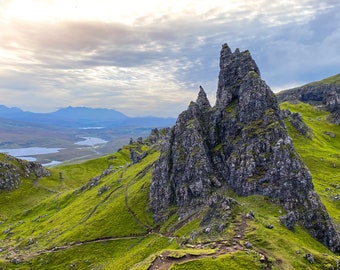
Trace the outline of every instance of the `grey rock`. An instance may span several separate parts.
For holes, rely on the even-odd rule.
[[[312,264],[314,264],[315,261],[313,255],[309,253],[308,252],[305,256],[306,259]]]
[[[298,101],[306,103],[317,106],[322,106],[332,113],[329,118],[330,121],[336,123],[334,124],[340,125],[340,85],[336,84],[314,84],[312,83],[299,87],[282,91],[276,94],[279,102],[290,101],[294,102]]]
[[[162,222],[167,219],[173,206],[177,207],[180,218],[185,218],[203,208],[208,210],[200,225],[205,226],[230,218],[230,213],[237,207],[233,200],[224,196],[224,191],[232,188],[235,193],[242,196],[257,194],[266,196],[280,203],[288,214],[280,218],[283,225],[292,230],[297,222],[305,227],[311,235],[327,246],[331,251],[340,251],[340,239],[333,223],[313,187],[311,174],[296,151],[288,134],[284,122],[284,118],[274,94],[261,78],[258,68],[248,51],[232,53],[227,45],[223,45],[220,61],[220,70],[216,102],[215,106],[211,107],[201,86],[196,102],[191,102],[187,110],[180,114],[175,124],[161,142],[161,154],[159,159],[154,165],[150,195],[150,205],[157,223]],[[209,212],[213,207],[216,214]],[[296,119],[301,120],[297,114]]]
[[[101,175],[96,176],[92,178],[84,185],[79,189],[75,191],[76,193],[83,192],[83,191],[88,190],[98,185],[99,184],[101,179],[106,176],[114,172],[114,170],[110,165],[108,168],[103,170],[101,174]],[[104,192],[107,190],[101,190]],[[102,193],[101,191],[99,195]]]
[[[98,195],[100,195],[109,190],[110,190],[110,187],[106,185],[105,185],[101,187],[100,187],[98,191]]]
[[[288,110],[282,111],[283,118],[289,119],[288,120],[291,124],[300,134],[305,136],[310,139],[312,138],[312,134],[311,130],[305,123],[302,118],[301,114],[297,113],[292,113]]]
[[[35,240],[33,238],[29,238],[28,243],[28,245],[31,245],[35,243]]]
[[[337,136],[335,134],[331,132],[325,131],[324,134],[332,138],[335,138]]]
[[[0,190],[5,190],[9,191],[18,188],[23,178],[29,178],[35,180],[46,176],[50,176],[50,172],[38,162],[31,162],[16,158],[12,156],[5,154],[0,154],[4,156],[3,161],[0,161]]]
[[[135,149],[131,148],[130,149],[130,159],[131,159],[133,164],[139,163],[142,159],[146,157],[148,153],[146,152],[138,153]]]
[[[253,211],[254,210],[250,210],[246,215],[247,218],[251,219],[255,219],[255,215]]]
[[[253,247],[252,243],[246,241],[245,243],[244,241],[244,244],[245,248],[250,249]]]

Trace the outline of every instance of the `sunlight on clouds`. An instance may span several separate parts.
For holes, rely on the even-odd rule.
[[[110,0],[99,0],[95,1],[85,0],[61,0],[57,1],[41,0],[11,0],[7,6],[5,12],[8,18],[13,18],[32,21],[65,20],[87,20],[110,21],[132,24],[139,18],[144,18],[144,19],[161,17],[165,15],[176,16],[180,16],[184,14],[195,14],[199,15],[205,13],[207,10],[218,7],[218,9],[231,9],[237,6],[237,1],[232,0],[227,1],[217,0],[213,2],[206,0],[175,0],[171,1],[147,0],[140,1],[130,0]]]
[[[256,0],[173,0],[169,1],[101,0],[0,0],[0,22],[2,26],[0,33],[0,93],[6,105],[12,105],[35,111],[41,111],[69,105],[116,108],[130,115],[152,114],[166,116],[175,116],[186,107],[190,100],[195,100],[199,85],[203,86],[213,102],[217,86],[218,68],[218,54],[221,44],[228,42],[232,48],[250,49],[260,68],[264,79],[274,85],[274,90],[293,85],[301,80],[297,74],[331,65],[336,68],[339,62],[338,56],[339,32],[338,21],[334,11],[340,6],[333,0],[318,1],[314,0],[288,1]],[[329,14],[333,14],[332,23],[316,30],[312,20],[318,19],[316,28],[327,20]]]

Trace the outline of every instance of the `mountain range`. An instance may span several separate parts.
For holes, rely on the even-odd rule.
[[[0,268],[9,269],[132,269],[136,270],[169,269],[173,270],[186,269],[340,269],[340,179],[339,170],[340,128],[333,115],[338,105],[337,92],[339,85],[335,79],[320,81],[315,89],[304,86],[275,95],[261,78],[260,70],[248,51],[231,50],[225,43],[220,52],[220,68],[215,106],[210,104],[203,87],[199,88],[198,97],[180,114],[172,127],[153,130],[147,138],[131,141],[116,152],[80,163],[62,165],[46,170],[37,163],[22,161],[4,154],[0,154],[0,203],[7,206],[0,209]],[[332,88],[331,99],[326,90]],[[314,97],[321,94],[316,104]]]
[[[27,112],[15,107],[13,108],[9,108],[3,105],[0,105],[0,117],[3,120],[9,120],[29,124],[52,126],[70,128],[104,127],[103,128],[127,126],[152,127],[165,127],[174,124],[175,118],[147,117],[129,117],[113,109],[81,107],[72,107],[62,108],[54,112],[48,113],[37,113]]]

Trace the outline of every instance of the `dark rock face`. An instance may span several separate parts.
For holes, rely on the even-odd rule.
[[[317,105],[325,107],[331,114],[329,120],[334,123],[340,125],[340,86],[337,84],[321,84],[319,85],[309,84],[304,86],[291,89],[283,91],[278,93],[277,96],[279,102],[290,101],[299,101],[313,105]]]
[[[334,251],[340,251],[340,240],[332,221],[314,190],[310,173],[295,150],[286,130],[276,97],[260,77],[260,72],[248,51],[232,53],[227,45],[223,45],[220,61],[220,69],[216,105],[211,107],[202,87],[196,102],[191,102],[187,110],[180,114],[175,125],[168,134],[162,145],[160,158],[154,167],[150,196],[150,202],[156,223],[167,219],[171,206],[178,206],[180,218],[188,216],[211,203],[216,196],[220,196],[224,190],[231,188],[239,195],[247,196],[253,194],[265,195],[280,203],[287,210],[287,215],[280,218],[281,222],[292,230],[297,222],[302,224],[313,236]],[[228,197],[220,200],[228,202]],[[214,217],[211,212],[208,216]]]
[[[50,172],[39,163],[37,162],[30,162],[15,158],[6,154],[0,154],[4,157],[2,162],[0,160],[0,190],[5,190],[9,191],[15,189],[20,185],[22,177],[27,178],[34,178],[34,179],[50,175]]]

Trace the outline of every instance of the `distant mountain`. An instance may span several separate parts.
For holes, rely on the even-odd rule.
[[[21,113],[24,112],[20,109],[16,107],[14,107],[10,108],[3,105],[0,105],[0,114],[5,113],[3,114],[14,113]]]
[[[280,92],[276,95],[279,102],[290,101],[299,101],[313,105],[323,106],[324,108],[332,113],[329,118],[330,121],[340,125],[340,72],[339,74],[329,77],[319,81],[310,83],[303,86],[291,89],[285,90]]]
[[[176,119],[172,118],[146,117],[140,117],[136,118],[127,116],[120,112],[113,109],[81,107],[72,107],[62,108],[54,112],[48,113],[38,113],[26,112],[18,108],[9,108],[3,105],[0,105],[0,118],[15,121],[25,122],[30,124],[34,124],[65,127],[72,128],[97,127],[117,127],[121,126],[154,127],[164,127],[173,125]]]

